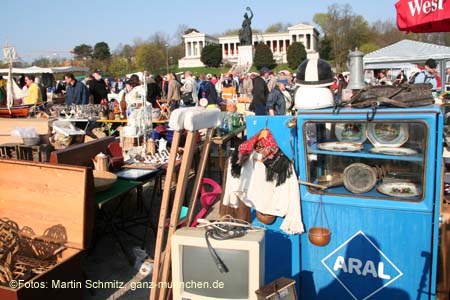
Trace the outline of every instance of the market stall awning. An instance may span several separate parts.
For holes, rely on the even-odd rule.
[[[400,0],[395,4],[397,12],[397,25],[399,30],[418,33],[435,32],[450,32],[450,1],[446,0]]]
[[[75,67],[71,66],[63,67],[52,67],[46,68],[34,66],[26,68],[12,68],[12,73],[15,74],[31,74],[52,73],[58,73],[79,72],[88,72],[89,69],[85,67]],[[6,68],[4,69],[0,69],[0,74],[8,74],[10,69]]]

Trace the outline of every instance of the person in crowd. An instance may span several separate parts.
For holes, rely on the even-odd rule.
[[[270,92],[274,89],[277,84],[278,79],[273,72],[270,72],[269,75],[268,83],[267,84],[269,91]]]
[[[42,104],[42,98],[41,91],[39,87],[35,82],[35,76],[31,74],[29,74],[25,76],[25,81],[27,89],[28,96],[27,96],[23,98],[23,104],[28,105],[38,105]]]
[[[197,95],[198,90],[197,81],[192,77],[192,73],[190,71],[186,71],[184,74],[185,80],[183,86],[181,87],[182,97],[184,104],[188,106],[193,106],[197,104],[198,102],[198,93]],[[205,78],[206,80],[206,76],[205,74]]]
[[[397,76],[396,77],[396,78],[393,83],[395,85],[399,85],[403,84],[407,82],[407,80],[404,70],[401,70]]]
[[[2,75],[0,75],[0,89],[2,86],[5,90],[7,86],[7,81],[4,79]]]
[[[18,82],[19,87],[20,87],[22,90],[25,85],[26,87],[25,75],[23,74],[21,75],[20,76]]]
[[[377,85],[392,85],[392,81],[391,83],[389,79],[388,79],[383,71],[381,71],[378,73],[377,80]]]
[[[450,84],[450,68],[447,68],[446,71],[446,83],[449,84]]]
[[[253,81],[253,87],[252,92],[253,98],[250,106],[252,110],[257,115],[267,115],[266,109],[267,97],[269,93],[268,87],[266,82],[269,76],[270,70],[266,67],[262,67],[260,71],[260,76],[255,77]]]
[[[177,80],[175,75],[172,73],[170,73],[166,75],[166,76],[168,80],[167,87],[168,85],[167,94],[167,99],[170,103],[171,111],[175,110],[175,109],[179,108],[179,106],[181,98],[180,90],[181,86],[179,81]]]
[[[333,83],[330,87],[330,89],[332,92],[334,96],[334,99],[337,100],[338,98],[338,94],[339,88],[338,79],[335,77],[334,76]]]
[[[64,80],[66,83],[66,94],[65,101],[66,105],[76,104],[79,105],[84,105],[89,103],[89,93],[87,87],[81,82],[75,79],[73,73],[68,73],[64,75]]]
[[[220,98],[219,98],[215,87],[210,80],[209,81],[207,77],[204,73],[199,76],[200,82],[199,86],[198,97],[199,99],[206,98],[208,101],[208,105],[209,107],[213,106],[217,107],[217,106],[220,102]]]
[[[41,93],[42,98],[42,102],[45,103],[47,102],[47,91],[44,85],[42,84],[40,76],[35,78],[35,83],[39,86]]]
[[[218,78],[216,74],[213,74],[211,77],[210,82],[215,86],[218,81]],[[209,73],[208,75],[210,75]]]
[[[161,96],[161,91],[160,87],[153,76],[149,75],[147,79],[147,101],[151,103],[152,107],[155,107],[156,105],[156,99]]]
[[[266,108],[268,112],[268,114],[272,116],[277,115],[285,115],[286,113],[286,103],[285,98],[283,92],[286,88],[284,83],[280,82],[277,82],[277,83],[270,93],[269,93],[266,105]]]
[[[234,87],[237,92],[237,88],[236,83],[234,79],[232,74],[230,73],[224,78],[223,85],[224,88]]]
[[[428,59],[425,63],[424,70],[421,71],[415,74],[411,80],[410,84],[429,83],[433,86],[432,87],[431,89],[432,91],[434,96],[436,96],[437,84],[436,76],[437,74],[437,64],[435,60],[433,59]]]
[[[342,95],[344,88],[345,90],[347,86],[347,82],[346,82],[344,77],[343,74],[339,74],[337,80],[338,78],[338,86],[337,99],[342,99]]]
[[[100,104],[102,99],[107,99],[108,89],[105,82],[102,77],[100,69],[96,69],[93,74],[93,80],[90,81],[89,86],[89,91],[92,96],[93,96],[93,103],[96,104]]]
[[[241,94],[247,95],[251,94],[253,87],[253,83],[252,79],[251,79],[249,74],[243,74],[242,85],[242,89]]]

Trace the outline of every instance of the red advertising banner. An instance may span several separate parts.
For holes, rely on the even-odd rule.
[[[450,32],[450,0],[400,0],[395,4],[397,12],[397,25],[400,30],[418,33],[427,32]]]

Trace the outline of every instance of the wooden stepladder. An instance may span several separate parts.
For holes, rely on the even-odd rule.
[[[177,228],[179,221],[179,215],[187,188],[189,171],[192,165],[195,150],[195,146],[198,130],[203,129],[207,129],[205,142],[201,154],[199,164],[189,205],[187,221],[187,226],[191,224],[197,199],[200,192],[201,184],[209,153],[210,144],[214,129],[220,116],[220,111],[217,109],[210,109],[206,110],[201,107],[177,109],[172,113],[170,119],[169,126],[175,130],[171,147],[163,193],[162,197],[155,250],[153,274],[152,277],[153,287],[150,293],[150,300],[165,300],[169,298],[170,294],[167,286],[170,280],[171,271],[170,266],[171,262],[170,258],[171,254],[170,241],[171,237]],[[172,208],[170,215],[169,229],[166,231],[166,223],[168,211],[170,203],[172,177],[175,173],[177,152],[180,140],[182,130],[188,130],[184,150],[181,161]]]

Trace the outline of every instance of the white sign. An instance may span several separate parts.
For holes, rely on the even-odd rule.
[[[403,275],[403,274],[366,234],[360,230],[328,255],[320,261],[331,274],[355,300],[365,300],[370,298],[391,284]]]

